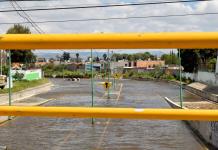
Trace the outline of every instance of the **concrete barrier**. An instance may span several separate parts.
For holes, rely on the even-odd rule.
[[[212,101],[217,102],[218,102],[218,95],[208,92],[194,88],[188,85],[185,85],[184,88],[192,93],[193,93],[199,96]]]
[[[12,102],[13,102],[24,99],[30,97],[31,97],[38,94],[44,93],[50,90],[52,85],[54,84],[51,83],[47,83],[45,84],[31,88],[26,89],[15,93],[12,93]],[[8,93],[4,94],[0,94],[0,105],[4,105],[8,104]]]
[[[214,149],[218,149],[218,122],[208,121],[184,121],[193,131],[198,137],[208,145]],[[165,97],[165,99],[169,105],[173,108],[181,108],[178,104],[169,99],[170,98]],[[183,107],[183,109],[187,109],[189,108]]]

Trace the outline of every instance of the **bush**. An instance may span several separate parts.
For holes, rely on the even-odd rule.
[[[174,76],[165,74],[164,74],[160,77],[163,79],[170,80],[174,80],[175,79]]]
[[[14,79],[20,81],[23,79],[24,75],[23,73],[16,72],[13,76]]]

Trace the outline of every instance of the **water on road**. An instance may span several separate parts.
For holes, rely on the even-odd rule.
[[[108,149],[141,150],[154,150],[158,149],[169,150],[179,149],[184,150],[199,150],[204,149],[192,133],[182,121],[165,121],[110,119],[95,119],[95,124],[91,125],[91,119],[47,118],[19,117],[0,126],[0,145],[4,145],[8,147],[9,150],[37,150],[41,149],[62,150],[81,150],[85,149],[98,150]],[[163,97],[177,97],[179,93],[178,87],[164,83],[145,81],[139,81],[123,80],[118,89],[122,89],[121,93],[117,92],[117,96],[112,96],[111,99],[107,99],[107,93],[104,93],[101,85],[95,84],[95,106],[116,107],[152,108],[169,108]],[[54,99],[44,105],[48,106],[91,106],[91,99],[90,80],[82,80],[79,82],[66,81],[62,79],[53,79],[54,86],[50,92],[38,95],[29,99]]]

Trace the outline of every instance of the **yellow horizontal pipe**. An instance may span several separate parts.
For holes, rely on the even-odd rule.
[[[129,33],[117,34],[119,33],[111,34],[51,34],[8,34],[0,35],[0,49],[147,49],[145,48],[151,49],[164,48],[162,49],[171,48],[218,48],[218,32],[188,32],[180,33],[175,32],[173,33]]]
[[[44,117],[61,117],[66,118],[64,117],[75,118],[109,118],[132,119],[143,119],[166,120],[195,120],[214,121],[218,121],[218,110],[194,110],[172,109],[147,109],[125,108],[99,108],[77,107],[31,107],[9,106],[0,106],[0,116],[21,116]]]

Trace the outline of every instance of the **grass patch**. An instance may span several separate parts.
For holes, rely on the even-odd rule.
[[[49,80],[45,78],[44,79],[29,81],[25,80],[19,81],[14,81],[13,84],[12,93],[15,92],[21,91],[25,89],[35,87],[49,82]],[[5,89],[1,90],[0,88],[0,94],[8,93],[8,89]]]

